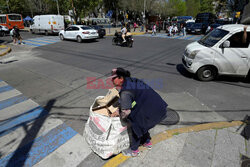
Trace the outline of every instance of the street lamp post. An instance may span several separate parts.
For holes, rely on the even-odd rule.
[[[144,6],[143,19],[143,25],[144,27],[146,23],[145,18],[145,12],[146,4],[146,0],[144,0]],[[143,31],[144,31],[144,30],[143,29]]]

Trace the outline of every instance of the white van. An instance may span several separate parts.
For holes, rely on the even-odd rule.
[[[34,32],[41,33],[45,33],[45,35],[48,35],[49,33],[53,34],[55,33],[59,33],[59,31],[64,30],[64,17],[60,15],[38,15],[33,18],[33,23],[30,27],[31,34],[32,33],[36,33]]]
[[[250,26],[247,27],[247,43],[243,43],[242,39],[244,30],[244,25],[240,24],[232,24],[230,25],[224,25],[219,27],[215,29],[198,41],[190,44],[186,46],[182,60],[184,67],[190,72],[195,74],[199,80],[205,81],[209,81],[214,79],[218,75],[234,75],[247,77],[250,72],[250,49],[249,45],[250,37]]]

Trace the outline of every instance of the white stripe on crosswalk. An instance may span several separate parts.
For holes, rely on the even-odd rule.
[[[80,164],[80,162],[84,159],[92,152],[85,140],[81,135],[78,134],[64,144],[52,153],[50,154],[45,158],[33,166],[34,167],[41,167],[48,166],[55,167],[53,166],[68,167],[75,167]]]
[[[29,100],[24,101],[20,103],[12,105],[12,106],[5,108],[1,110],[0,111],[0,121],[5,121],[3,120],[9,119],[13,117],[17,116],[30,110],[39,106],[38,104],[33,101],[29,99]]]
[[[27,126],[21,126],[7,135],[3,136],[0,137],[0,151],[3,157],[16,150],[19,146],[25,136],[28,135],[27,132],[33,126],[37,126],[33,124],[34,122],[34,121],[27,124],[25,125]],[[61,120],[52,118],[47,118],[46,120],[40,128],[38,133],[36,136],[36,138],[45,134],[59,125],[63,123]],[[26,141],[25,140],[26,144],[30,142],[31,141]],[[29,140],[33,140],[35,139],[31,139]]]
[[[7,86],[9,85],[5,82],[3,81],[1,82],[0,83],[0,87]]]
[[[14,89],[9,91],[1,93],[0,94],[0,101],[2,101],[13,97],[23,94],[21,92]]]

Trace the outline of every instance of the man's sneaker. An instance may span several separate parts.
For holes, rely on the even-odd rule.
[[[148,143],[144,143],[143,146],[149,149],[153,148],[152,147],[152,144],[150,140]]]

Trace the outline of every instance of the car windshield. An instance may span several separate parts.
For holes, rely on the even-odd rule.
[[[85,30],[89,30],[93,28],[89,27],[83,26],[85,27],[81,27],[81,29]]]
[[[217,42],[221,40],[223,37],[229,33],[228,31],[220,29],[215,29],[209,33],[199,40],[198,43],[205,46],[210,47],[214,46]]]

